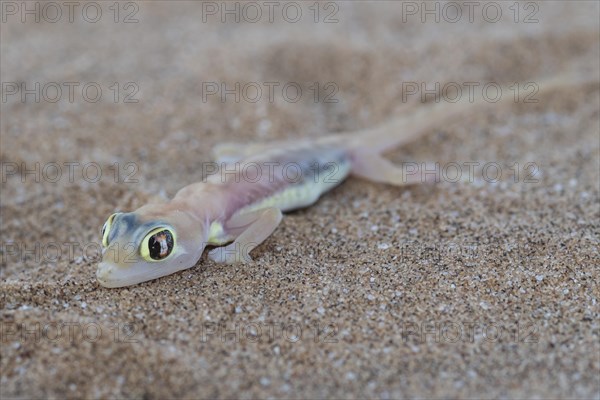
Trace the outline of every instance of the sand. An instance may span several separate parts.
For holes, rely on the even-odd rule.
[[[440,20],[423,13],[421,2],[320,3],[318,16],[312,3],[297,3],[302,13],[297,22],[294,10],[278,2],[270,23],[268,7],[259,1],[260,19],[249,7],[221,22],[220,12],[235,3],[121,2],[117,16],[111,2],[96,3],[103,13],[79,3],[70,22],[66,5],[61,15],[39,3],[39,23],[30,15],[21,23],[21,2],[2,3],[1,46],[1,242],[1,398],[394,398],[423,397],[596,398],[600,395],[599,274],[599,6],[594,2],[495,3],[474,8],[472,23],[465,4],[460,19],[446,3],[438,3]],[[477,97],[486,84],[514,85],[515,101],[450,122],[443,121],[418,141],[387,154],[394,163],[435,161],[448,173],[440,184],[398,188],[350,178],[310,208],[287,214],[278,230],[254,252],[250,265],[220,265],[203,258],[193,269],[125,289],[102,289],[95,280],[100,226],[114,210],[130,211],[150,201],[167,199],[183,186],[201,180],[213,145],[225,141],[254,142],[287,139],[365,129],[425,106],[407,83],[434,89],[477,82]],[[596,82],[554,90],[535,103],[526,101],[536,82],[569,69]],[[467,174],[471,164],[487,170],[465,183],[453,183],[452,166]]]

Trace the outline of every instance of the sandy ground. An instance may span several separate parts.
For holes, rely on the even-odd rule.
[[[245,9],[221,22],[221,12],[235,3],[131,2],[97,4],[103,14],[81,2],[74,10],[72,23],[65,5],[60,16],[39,2],[39,24],[34,13],[21,22],[21,3],[2,2],[1,47],[2,114],[1,123],[1,398],[53,397],[58,398],[224,398],[425,397],[598,398],[600,393],[599,286],[599,51],[598,2],[478,3],[469,22],[469,7],[463,4],[461,17],[446,3],[437,3],[439,15],[422,15],[421,2],[323,3],[297,3],[301,16],[284,3],[276,3],[271,23],[267,5]],[[95,283],[100,226],[114,210],[130,211],[154,199],[167,199],[182,187],[203,178],[202,164],[211,160],[210,147],[224,140],[250,142],[310,136],[368,128],[420,106],[420,94],[410,94],[408,83],[434,85],[477,83],[476,97],[488,82],[514,86],[515,101],[440,126],[415,143],[389,153],[392,161],[438,161],[442,167],[457,164],[466,175],[469,163],[492,166],[469,183],[452,183],[450,171],[439,185],[398,188],[350,179],[322,198],[315,206],[286,215],[278,231],[254,252],[254,263],[243,266],[218,265],[206,259],[187,271],[129,288],[108,290]],[[527,84],[571,69],[597,83],[558,89],[532,103],[525,100],[535,89]],[[234,90],[240,82],[239,100],[220,89]]]

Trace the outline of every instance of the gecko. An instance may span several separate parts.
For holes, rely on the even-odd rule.
[[[209,246],[208,258],[218,263],[250,262],[252,258],[249,253],[273,233],[282,220],[282,213],[312,205],[325,193],[351,175],[377,183],[401,186],[423,183],[421,174],[408,174],[406,170],[383,157],[385,151],[408,143],[441,124],[446,124],[468,113],[478,112],[486,102],[472,103],[466,100],[455,103],[442,102],[423,106],[403,117],[393,119],[376,128],[346,134],[340,133],[321,137],[253,144],[225,143],[216,146],[213,151],[219,170],[200,182],[181,188],[169,202],[148,204],[132,212],[116,212],[107,219],[102,229],[102,261],[97,265],[96,277],[100,285],[109,288],[129,286],[166,276],[195,266]],[[567,84],[568,80],[557,78],[546,82],[545,88],[550,89]],[[427,174],[434,182],[436,177]]]

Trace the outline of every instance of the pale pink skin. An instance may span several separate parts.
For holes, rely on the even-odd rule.
[[[463,117],[470,113],[481,112],[489,103],[469,103],[467,97],[456,103],[440,103],[420,107],[405,114],[404,118],[395,119],[377,128],[349,134],[338,134],[318,138],[273,142],[269,144],[221,144],[215,150],[217,162],[238,163],[240,173],[226,174],[216,173],[203,182],[192,184],[181,189],[171,201],[161,204],[148,204],[131,213],[118,214],[107,231],[108,245],[104,250],[102,262],[98,265],[97,278],[100,284],[107,287],[127,286],[165,276],[196,265],[207,245],[226,245],[210,252],[208,257],[217,262],[247,262],[251,260],[248,253],[270,236],[281,220],[282,212],[308,206],[316,201],[321,194],[338,184],[349,174],[376,182],[394,185],[421,183],[421,175],[408,176],[381,155],[385,150],[407,143],[428,131],[454,118]],[[149,231],[167,227],[175,236],[175,244],[169,256],[159,261],[144,259],[141,252]],[[543,93],[573,84],[590,83],[563,75],[539,84],[539,96]],[[333,181],[325,185],[322,179],[326,171],[316,177],[310,166],[315,162],[321,166],[332,163],[339,167]],[[289,162],[301,166],[303,182],[287,179],[282,169]],[[250,179],[240,172],[250,165],[257,166],[262,172],[258,180]],[[501,99],[506,103],[511,102],[512,96],[505,96]],[[211,226],[221,229],[211,233]]]
[[[161,204],[149,204],[131,213],[117,215],[110,230],[110,242],[98,267],[97,278],[102,285],[108,287],[126,286],[173,273],[194,266],[200,258],[206,245],[223,244],[212,242],[209,236],[209,228],[215,221],[223,227],[222,242],[234,241],[230,245],[209,253],[212,259],[219,262],[250,261],[249,252],[269,236],[281,221],[281,212],[312,204],[320,194],[315,176],[308,176],[312,170],[304,171],[299,167],[315,160],[319,164],[326,164],[330,161],[349,165],[348,152],[334,148],[330,145],[323,145],[318,148],[292,149],[265,149],[260,156],[248,157],[238,163],[240,173],[217,173],[200,182],[182,188],[171,201]],[[159,226],[165,226],[175,232],[177,248],[167,259],[158,262],[145,260],[137,255],[134,250],[143,239],[145,234]],[[289,188],[303,184],[313,185],[317,188],[311,193],[317,195],[290,203],[273,204],[258,210],[247,209]],[[285,174],[284,168],[291,165],[294,172],[302,171],[301,176]],[[336,177],[335,185],[340,183],[347,175],[347,171]],[[259,175],[247,177],[248,171],[262,171]]]

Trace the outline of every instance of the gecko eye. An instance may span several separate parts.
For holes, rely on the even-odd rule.
[[[168,229],[161,227],[150,232],[142,241],[140,250],[143,258],[148,261],[156,261],[163,260],[171,254],[175,244],[174,234]]]
[[[115,217],[118,213],[113,213],[107,220],[104,224],[102,230],[101,237],[102,235],[102,244],[104,247],[108,247],[108,239],[111,227]]]

